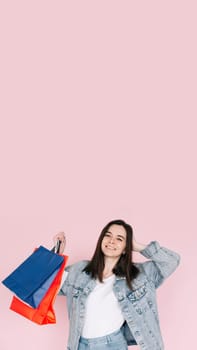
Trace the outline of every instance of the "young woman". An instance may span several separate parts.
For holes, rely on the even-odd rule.
[[[113,220],[104,227],[99,237],[95,251],[90,261],[81,261],[66,268],[60,289],[59,294],[67,296],[67,302],[70,324],[70,328],[67,350],[86,350],[90,349],[99,350],[127,350],[129,345],[138,345],[143,350],[163,350],[164,346],[160,330],[156,298],[156,290],[166,278],[170,276],[177,267],[180,260],[179,254],[160,246],[157,241],[152,241],[146,245],[138,243],[134,238],[132,227],[122,220]],[[132,251],[138,252],[150,260],[140,263],[133,263],[132,258]],[[54,242],[61,240],[60,253],[64,253],[65,245],[65,234],[62,232],[55,235]]]

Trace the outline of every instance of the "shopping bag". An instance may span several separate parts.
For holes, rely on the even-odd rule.
[[[1,282],[13,292],[22,300],[33,307],[33,308],[37,307],[46,293],[49,287],[58,273],[59,269],[64,261],[64,257],[53,252],[49,250],[42,246],[40,246],[20,265],[7,277]]]
[[[43,284],[38,290],[33,293],[33,296],[32,296],[35,307],[37,307],[46,293],[53,281],[58,272],[59,268],[58,268]],[[54,247],[53,247],[51,251],[58,254],[60,249],[61,242],[59,239]]]
[[[61,266],[55,278],[47,292],[37,308],[33,308],[22,301],[15,296],[13,298],[10,307],[11,310],[25,317],[33,322],[38,324],[41,325],[48,324],[52,324],[56,323],[56,318],[55,313],[53,307],[54,301],[55,303],[56,296],[60,287],[62,277],[68,258],[68,256],[66,256],[62,255],[63,259],[62,265]]]
[[[56,276],[59,270],[60,269],[57,269],[37,290],[33,293],[32,298],[32,304],[29,305],[32,305],[33,307],[37,307],[40,303],[43,298],[50,287]]]

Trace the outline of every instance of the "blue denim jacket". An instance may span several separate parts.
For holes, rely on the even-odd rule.
[[[164,346],[160,329],[159,320],[156,297],[156,289],[162,284],[164,280],[172,274],[179,264],[180,260],[180,255],[166,248],[160,246],[157,241],[151,241],[140,253],[150,260],[140,263],[134,263],[139,268],[140,272],[136,278],[132,281],[133,291],[128,288],[125,277],[116,277],[113,288],[115,296],[116,296],[122,311],[125,321],[123,329],[126,340],[128,345],[134,345],[138,344],[142,350],[163,350]],[[67,295],[67,300],[68,312],[70,323],[68,345],[67,350],[77,350],[80,337],[84,321],[85,307],[86,299],[96,285],[96,281],[89,276],[86,272],[81,272],[89,261],[81,261],[67,267],[68,275],[59,292],[60,295]]]

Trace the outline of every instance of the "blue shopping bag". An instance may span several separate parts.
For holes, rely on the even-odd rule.
[[[37,307],[43,298],[53,281],[62,265],[64,258],[61,256],[49,250],[42,246],[40,246],[20,265],[7,277],[1,282],[21,299],[28,304],[35,308]]]

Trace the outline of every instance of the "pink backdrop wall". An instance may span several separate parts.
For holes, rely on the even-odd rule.
[[[90,257],[101,229],[110,219],[123,218],[133,226],[136,239],[143,243],[156,239],[163,245],[180,252],[182,258],[180,267],[157,292],[162,332],[167,350],[183,350],[194,349],[194,336],[196,332],[196,305],[194,295],[196,288],[195,266],[196,244],[196,85],[197,78],[196,65],[196,1],[98,1],[5,1],[0,3],[1,66],[0,145],[1,158],[0,185],[0,230],[1,234],[0,279],[4,278],[40,244],[50,248],[52,244],[51,237],[60,230],[65,230],[67,237],[67,251],[70,263],[80,259]],[[0,350],[44,350],[65,349],[68,328],[65,299],[59,297],[55,304],[57,325],[38,326],[9,310],[12,293],[0,284]],[[136,260],[142,258],[136,254]]]

